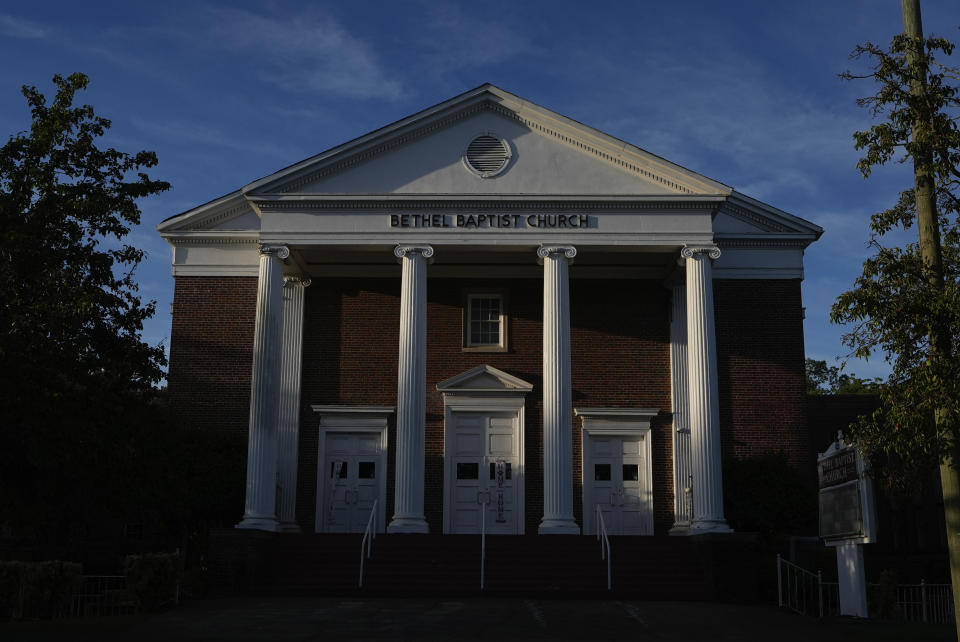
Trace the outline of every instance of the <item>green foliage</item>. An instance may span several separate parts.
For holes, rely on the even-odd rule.
[[[124,572],[126,576],[128,590],[136,597],[143,608],[149,611],[153,611],[177,601],[179,588],[181,560],[178,553],[148,553],[128,556],[124,559]]]
[[[813,395],[858,394],[878,394],[882,386],[882,379],[878,378],[868,379],[862,379],[853,374],[842,373],[840,367],[834,366],[828,366],[826,360],[815,360],[807,358],[805,362],[806,382],[806,393]]]
[[[67,617],[71,612],[74,597],[79,587],[81,579],[81,568],[80,564],[58,561],[32,562],[11,561],[0,561],[0,618],[20,619],[25,618],[48,618]]]
[[[814,534],[817,530],[817,490],[812,473],[805,475],[789,464],[785,455],[780,453],[772,453],[757,457],[726,462],[723,470],[725,514],[730,525],[737,531],[758,532],[766,536],[781,534]]]
[[[88,525],[114,520],[142,523],[150,516],[178,539],[203,520],[218,521],[224,512],[237,513],[242,489],[242,445],[230,436],[203,434],[175,424],[168,411],[164,392],[153,387],[163,378],[164,350],[141,341],[142,322],[154,313],[154,304],[141,302],[133,274],[144,253],[124,241],[128,231],[140,221],[139,199],[168,189],[167,183],[150,179],[144,171],[158,162],[153,152],[126,153],[98,145],[110,124],[89,106],[74,106],[75,95],[89,83],[81,73],[66,78],[55,76],[56,96],[50,102],[34,87],[21,88],[33,118],[28,130],[11,136],[0,150],[0,387],[4,392],[0,412],[0,524],[11,524],[19,534],[32,534],[32,545],[54,556],[83,554],[76,536]]]
[[[932,180],[942,251],[942,266],[923,260],[919,242],[896,246],[887,240],[917,223],[917,202],[914,189],[905,189],[894,206],[871,216],[870,255],[852,289],[842,294],[832,307],[831,321],[849,325],[844,340],[852,355],[863,358],[880,354],[892,365],[892,374],[880,390],[881,408],[852,427],[854,440],[871,456],[875,479],[904,491],[915,486],[955,448],[960,420],[960,227],[960,135],[956,122],[960,111],[960,73],[937,59],[951,55],[954,45],[940,38],[916,39],[899,34],[887,50],[871,44],[857,47],[852,56],[871,60],[871,70],[859,76],[847,71],[842,78],[871,78],[878,86],[876,94],[857,101],[883,121],[854,135],[855,146],[864,153],[857,166],[866,178],[874,167],[893,161],[913,163],[918,180]],[[931,352],[931,336],[937,336],[936,352]]]

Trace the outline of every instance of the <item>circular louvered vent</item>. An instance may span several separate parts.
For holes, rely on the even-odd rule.
[[[508,142],[489,133],[485,133],[473,139],[468,146],[463,157],[465,163],[469,169],[484,178],[496,175],[505,169],[511,156],[511,151]]]

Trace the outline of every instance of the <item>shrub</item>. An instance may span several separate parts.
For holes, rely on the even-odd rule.
[[[59,561],[28,562],[14,561],[0,562],[0,616],[14,619],[31,618],[55,618],[68,616],[72,610],[73,600],[80,585],[81,577],[81,564]]]
[[[124,567],[128,589],[137,599],[142,607],[147,610],[155,610],[177,601],[180,581],[180,557],[178,553],[148,553],[127,556],[124,560]]]

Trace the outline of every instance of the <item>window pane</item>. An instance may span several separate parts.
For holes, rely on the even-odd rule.
[[[344,461],[340,462],[335,461],[331,463],[331,469],[330,474],[331,478],[337,477],[337,469],[338,465],[340,466],[339,471],[339,478],[343,479],[347,478],[348,474],[348,462]]]
[[[479,479],[479,463],[457,463],[457,480],[475,480]]]
[[[478,296],[469,297],[469,345],[500,345],[502,304],[499,296],[482,297]]]
[[[595,464],[595,469],[594,476],[595,481],[611,481],[611,464]]]
[[[638,464],[623,464],[623,481],[639,481],[639,468]]]
[[[358,465],[358,478],[363,479],[375,479],[375,474],[376,462],[367,462],[361,461]]]

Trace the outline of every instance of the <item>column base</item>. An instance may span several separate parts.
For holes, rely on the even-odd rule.
[[[538,530],[538,535],[580,535],[580,528],[573,519],[552,519],[548,520],[544,519],[540,524]]]
[[[272,518],[258,517],[249,517],[244,519],[234,527],[240,529],[260,530],[264,531],[275,532],[279,531],[279,525],[276,519]]]
[[[429,534],[429,528],[424,518],[394,518],[387,527],[387,533],[392,534]]]
[[[300,533],[301,529],[298,523],[292,522],[280,522],[277,527],[277,532],[286,533]]]
[[[708,533],[734,533],[725,520],[695,520],[689,527],[688,535],[696,535]]]
[[[687,536],[691,534],[690,531],[691,528],[689,523],[685,523],[681,524],[674,524],[668,532],[668,535],[673,536]]]

